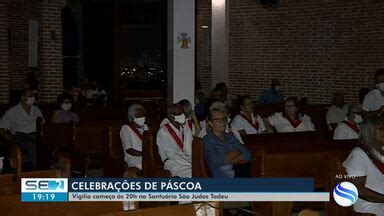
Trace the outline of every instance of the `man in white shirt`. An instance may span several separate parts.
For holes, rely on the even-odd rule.
[[[169,170],[173,176],[184,178],[190,178],[192,175],[192,144],[193,138],[191,128],[183,126],[186,121],[186,117],[180,104],[174,104],[168,108],[168,116],[169,122],[160,127],[158,132],[156,141],[158,148],[159,154],[164,164],[164,169]]]
[[[343,93],[334,93],[333,98],[333,105],[330,107],[329,108],[326,115],[326,121],[329,128],[331,130],[335,129],[338,123],[339,123],[345,119],[348,109],[348,105],[345,104],[345,98]]]
[[[184,127],[189,127],[190,130],[191,128],[192,134],[193,136],[198,137],[198,136],[200,133],[201,129],[200,124],[197,118],[196,114],[194,110],[192,110],[192,105],[189,100],[185,99],[178,101],[178,104],[181,106],[186,117],[186,120],[183,126]],[[161,122],[160,125],[160,127],[170,122],[168,118],[164,118]]]
[[[384,69],[378,69],[375,74],[375,76],[376,88],[371,91],[365,96],[362,107],[364,117],[366,117],[376,115],[380,115],[384,113]]]
[[[13,139],[27,155],[31,167],[25,167],[30,169],[35,170],[37,165],[37,158],[36,135],[36,121],[38,117],[43,117],[38,107],[33,105],[35,103],[35,99],[32,90],[24,90],[21,97],[20,103],[12,107],[6,111],[2,118],[0,122],[0,128],[11,131],[12,137]]]
[[[128,125],[123,125],[120,131],[120,136],[123,147],[124,153],[124,159],[128,167],[135,167],[142,171],[142,136],[145,131],[149,130],[148,126],[145,123],[146,119],[145,115],[145,111],[142,105],[136,104],[132,104],[128,109]]]
[[[336,128],[334,132],[333,140],[337,140],[358,139],[359,137],[360,132],[360,128],[359,124],[362,123],[363,120],[360,113],[361,113],[361,109],[359,104],[354,104],[350,105],[346,119],[340,122]]]

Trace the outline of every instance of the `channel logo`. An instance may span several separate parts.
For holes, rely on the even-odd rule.
[[[68,190],[68,180],[65,178],[22,178],[21,184],[22,192],[67,192]]]
[[[333,193],[333,197],[336,203],[340,205],[341,206],[346,207],[351,206],[357,201],[358,197],[358,191],[355,185],[349,182],[341,182],[334,188]]]

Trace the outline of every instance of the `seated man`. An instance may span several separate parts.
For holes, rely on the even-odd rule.
[[[359,139],[360,127],[359,125],[363,120],[360,114],[361,113],[361,109],[359,104],[353,104],[349,107],[348,111],[347,118],[343,121],[339,123],[334,132],[334,136],[333,139],[336,140]]]
[[[348,109],[348,105],[345,104],[344,94],[340,93],[335,93],[333,96],[333,100],[332,105],[328,110],[326,116],[326,121],[329,129],[332,130],[336,128],[337,124],[344,120],[346,116]]]
[[[250,165],[251,155],[247,148],[242,144],[231,134],[225,132],[227,127],[227,118],[226,113],[218,109],[212,109],[208,115],[208,134],[203,138],[204,146],[204,151],[205,157],[211,171],[212,177],[250,177]]]
[[[200,132],[201,129],[200,124],[194,111],[193,109],[192,111],[192,104],[187,99],[183,99],[178,102],[178,104],[182,107],[184,115],[186,116],[186,120],[183,126],[184,127],[189,127],[189,128],[192,132],[193,137],[194,136],[198,136]],[[160,127],[170,122],[168,118],[164,118],[160,124]]]
[[[279,80],[277,79],[273,79],[271,83],[271,88],[267,90],[264,91],[259,98],[259,102],[262,104],[270,104],[283,103],[284,101],[284,96],[282,92],[281,91],[281,84]]]
[[[161,126],[158,132],[156,141],[158,148],[159,154],[164,164],[164,169],[171,171],[172,176],[184,178],[190,178],[192,175],[191,163],[192,159],[192,144],[193,138],[191,129],[187,126],[183,126],[186,122],[186,117],[180,104],[174,104],[168,108],[168,118],[169,122]]]
[[[19,104],[12,107],[5,113],[0,122],[0,128],[4,129],[8,129],[11,131],[12,137],[15,143],[19,144],[22,151],[26,153],[30,163],[30,167],[25,168],[28,170],[29,169],[35,170],[37,165],[37,158],[36,135],[36,122],[37,118],[42,117],[41,112],[38,107],[33,105],[35,101],[32,90],[25,90],[22,94],[21,99]]]
[[[142,136],[145,131],[149,130],[147,125],[145,123],[146,118],[145,115],[145,111],[142,105],[134,104],[128,107],[128,125],[123,125],[120,131],[120,136],[121,142],[123,146],[124,155],[124,159],[128,167],[135,167],[140,170],[142,170]]]

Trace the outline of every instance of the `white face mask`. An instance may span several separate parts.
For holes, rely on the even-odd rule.
[[[27,102],[25,102],[29,105],[33,105],[35,103],[35,99],[33,95],[32,97],[27,97]]]
[[[281,87],[280,86],[276,86],[274,87],[275,91],[279,91]]]
[[[362,116],[360,115],[355,115],[354,119],[353,120],[355,123],[360,124],[362,122],[363,122]]]
[[[62,109],[66,111],[69,111],[71,109],[72,105],[71,103],[63,103],[61,106]]]
[[[146,118],[147,117],[141,117],[137,118],[134,118],[133,120],[137,125],[141,127],[144,126]]]
[[[377,85],[376,83],[376,88],[383,92],[384,92],[384,83],[378,83]]]
[[[176,122],[177,122],[183,125],[186,121],[186,117],[184,113],[178,116],[174,116]]]

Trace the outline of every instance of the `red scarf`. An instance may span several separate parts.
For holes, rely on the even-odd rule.
[[[189,128],[192,130],[192,122],[193,124],[192,119],[189,119],[187,120]]]
[[[368,156],[372,161],[374,164],[379,170],[383,175],[384,173],[384,164],[380,161],[372,157],[368,150],[365,146],[364,144],[360,145],[360,147],[365,151]]]
[[[345,120],[341,122],[345,124],[348,126],[358,134],[360,133],[360,130],[356,123],[349,121]]]
[[[165,126],[175,141],[180,148],[182,151],[183,149],[183,144],[184,146],[183,142],[173,129],[170,125],[170,123],[166,124],[165,125]],[[184,134],[183,137],[184,139]]]
[[[299,119],[293,120],[288,117],[286,119],[288,120],[291,125],[295,128],[296,128],[303,122]]]
[[[244,119],[257,131],[258,131],[259,127],[259,123],[256,121],[254,124],[251,118],[250,120],[243,112],[240,112],[239,115]]]
[[[137,128],[133,123],[131,123],[127,125],[131,128],[131,129],[138,137],[138,138],[142,141],[143,136]]]

